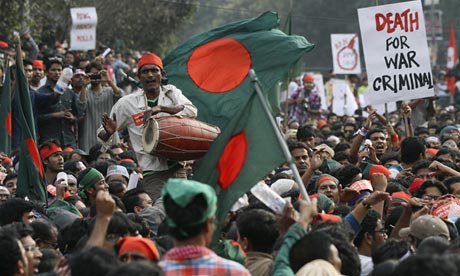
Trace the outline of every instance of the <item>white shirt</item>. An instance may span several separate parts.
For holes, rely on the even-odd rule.
[[[117,130],[128,129],[130,140],[137,157],[139,164],[144,171],[163,171],[168,169],[167,160],[163,158],[156,157],[144,151],[142,146],[143,122],[143,114],[148,108],[143,90],[141,90],[120,98],[111,111],[110,118],[113,118],[113,114],[116,114]],[[184,105],[184,109],[176,114],[186,117],[195,118],[197,115],[197,108],[182,94],[181,90],[173,85],[168,84],[160,87],[160,93],[158,99],[158,106],[177,105]],[[98,141],[100,141],[106,149],[111,145],[111,138],[107,141],[102,141],[98,136]],[[156,117],[171,116],[167,113],[158,113]],[[104,130],[102,126],[98,129],[97,134]]]

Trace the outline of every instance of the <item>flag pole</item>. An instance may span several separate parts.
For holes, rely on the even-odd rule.
[[[295,165],[292,160],[292,157],[286,144],[274,120],[273,119],[265,98],[259,83],[254,69],[249,69],[249,75],[251,78],[254,85],[254,88],[262,104],[264,111],[268,117],[273,130],[276,134],[277,139],[282,149],[285,159],[289,161],[289,168],[293,171],[295,181],[299,184],[300,191],[304,200],[308,202],[310,201],[305,186],[304,186],[300,175]]]

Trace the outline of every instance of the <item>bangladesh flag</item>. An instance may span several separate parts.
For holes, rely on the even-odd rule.
[[[313,49],[314,45],[309,43],[304,37],[287,35],[278,29],[279,19],[275,12],[266,12],[259,17],[228,24],[196,36],[174,49],[164,60],[166,74],[173,84],[180,88],[185,96],[198,108],[198,119],[217,126],[224,129],[228,122],[238,114],[242,108],[248,101],[253,91],[250,78],[248,76],[249,69],[253,68],[261,81],[262,91],[275,91],[271,89],[305,53]],[[268,98],[271,104],[280,101],[277,97],[272,95]]]
[[[33,114],[29,90],[27,80],[24,73],[22,64],[21,51],[19,46],[16,51],[16,67],[15,74],[16,78],[15,95],[15,102],[18,103],[19,115],[19,120],[21,124],[22,132],[22,139],[19,163],[17,186],[16,195],[24,198],[26,197],[30,200],[35,200],[40,201],[46,204],[47,200],[44,183],[44,170],[41,161],[36,142],[36,134],[34,125]]]
[[[8,63],[5,66],[5,80],[2,87],[0,89],[1,93],[0,98],[0,152],[4,152],[9,156],[11,152],[12,125],[11,122],[12,117],[11,116],[11,74],[10,69]]]
[[[199,163],[193,178],[198,181],[212,185],[215,189],[218,196],[218,205],[216,217],[217,225],[221,225],[234,202],[272,170],[278,167],[283,163],[288,161],[284,156],[280,142],[284,143],[281,138],[280,132],[272,126],[270,114],[264,110],[264,104],[255,91],[251,91],[246,102],[230,121],[214,142],[206,155]],[[218,237],[221,231],[215,231],[214,242]]]

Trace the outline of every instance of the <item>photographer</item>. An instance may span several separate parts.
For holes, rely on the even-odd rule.
[[[89,153],[90,148],[97,143],[96,131],[102,123],[101,114],[106,113],[110,113],[112,107],[116,102],[123,95],[123,91],[107,78],[107,71],[103,69],[102,64],[96,61],[92,61],[86,68],[86,73],[90,79],[90,84],[87,89],[87,111],[82,124],[82,128],[79,132],[79,147]]]

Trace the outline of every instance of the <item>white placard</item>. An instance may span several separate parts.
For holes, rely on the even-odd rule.
[[[347,84],[345,80],[335,79],[333,85],[333,89],[332,112],[339,116],[343,116],[345,115],[349,116],[354,115],[354,113],[358,108],[355,98],[351,90]]]
[[[92,50],[96,49],[96,37],[97,15],[95,7],[84,7],[82,8],[72,8],[70,9],[72,21],[72,26],[70,34],[71,50]]]
[[[423,11],[420,1],[410,1],[396,4],[392,4],[359,9],[358,12],[361,36],[369,83],[370,103],[377,104],[434,96],[433,81],[427,43]]]
[[[371,95],[368,90],[365,90],[359,97],[360,106],[363,107],[369,106],[370,99]],[[372,105],[373,109],[374,109],[380,114],[385,114],[385,104],[374,104],[376,105]],[[387,109],[388,113],[391,113],[397,110],[397,106],[396,102],[391,102],[387,103]],[[368,113],[364,110],[363,111],[363,116],[367,118],[368,117]]]
[[[361,74],[360,54],[359,47],[359,39],[357,34],[331,34],[331,42],[333,65],[333,69],[336,74]]]

